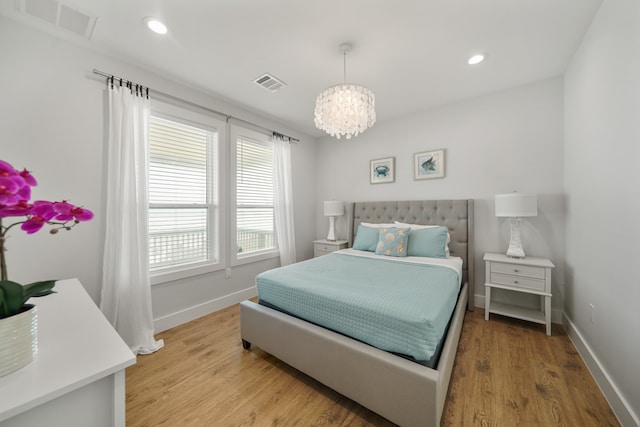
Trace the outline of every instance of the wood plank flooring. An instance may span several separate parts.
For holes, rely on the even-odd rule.
[[[250,352],[242,349],[239,334],[239,307],[236,305],[156,335],[165,341],[165,347],[154,354],[139,356],[136,364],[126,370],[126,402],[127,426],[392,426],[392,423],[333,391],[255,347]],[[442,421],[443,426],[616,426],[618,422],[577,352],[560,325],[553,325],[553,336],[547,337],[542,326],[495,315],[486,323],[483,310],[478,308],[473,313],[467,311]]]

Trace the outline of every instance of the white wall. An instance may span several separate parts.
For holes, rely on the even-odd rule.
[[[20,230],[12,230],[7,255],[10,279],[24,283],[42,279],[78,277],[96,303],[100,295],[104,223],[104,180],[106,141],[105,85],[102,78],[91,73],[94,68],[130,79],[168,93],[299,138],[301,142],[292,146],[295,210],[298,257],[302,259],[313,256],[309,242],[315,238],[315,230],[307,225],[315,221],[315,140],[243,109],[124,62],[53,37],[0,16],[0,79],[3,84],[0,106],[0,158],[19,168],[27,167],[40,182],[33,192],[33,199],[69,200],[93,210],[96,214],[95,220],[79,225],[76,229],[53,236],[43,232],[29,236]],[[256,273],[279,264],[275,260],[234,268],[230,279],[225,279],[224,272],[199,276],[187,280],[156,285],[152,289],[154,315],[160,330],[244,298],[253,286]]]
[[[640,298],[640,280],[637,270],[640,235],[640,112],[640,4],[637,0],[605,0],[566,72],[565,80],[565,183],[568,202],[566,239],[567,243],[566,315],[575,335],[574,340],[583,345],[581,353],[590,366],[623,425],[638,425],[640,418],[640,365],[638,361],[640,350],[640,311],[636,307]]]
[[[322,138],[318,144],[318,237],[326,237],[328,222],[322,215],[320,201],[333,199],[349,201],[434,199],[443,198],[472,198],[476,200],[475,230],[476,303],[482,303],[484,296],[484,252],[507,252],[510,231],[507,220],[494,217],[494,194],[516,191],[538,193],[539,215],[523,222],[523,241],[525,253],[531,256],[550,257],[556,266],[553,275],[553,307],[561,310],[564,278],[564,252],[563,149],[563,87],[561,77],[528,85],[427,111],[395,120],[379,123],[353,140]],[[418,152],[442,148],[446,150],[446,178],[416,181],[413,177],[413,154]],[[396,163],[396,178],[394,183],[372,185],[369,181],[369,160],[395,155]],[[339,219],[344,238],[344,218]],[[538,304],[538,299],[519,302]],[[503,295],[503,299],[514,297]]]

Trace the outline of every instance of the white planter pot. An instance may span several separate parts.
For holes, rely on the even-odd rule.
[[[38,348],[37,333],[37,311],[36,306],[31,305],[30,308],[18,314],[0,320],[0,377],[4,376],[17,370],[29,364],[33,359],[37,353]]]

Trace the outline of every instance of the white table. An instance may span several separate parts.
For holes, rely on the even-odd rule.
[[[332,241],[324,239],[313,241],[314,245],[314,257],[318,257],[336,251],[348,248],[348,240],[338,240]]]
[[[532,257],[520,258],[513,258],[502,254],[486,253],[484,257],[485,263],[485,319],[489,321],[489,314],[493,313],[508,316],[542,324],[546,326],[546,334],[551,336],[551,275],[554,265],[549,259]],[[508,304],[504,304],[491,301],[491,289],[502,289],[510,291],[539,295],[541,300],[540,310],[529,309]]]
[[[57,282],[54,290],[58,293],[39,298],[34,298],[29,301],[38,307],[38,353],[31,364],[0,379],[0,426],[67,426],[125,426],[125,368],[136,363],[136,357],[103,315],[76,278]]]

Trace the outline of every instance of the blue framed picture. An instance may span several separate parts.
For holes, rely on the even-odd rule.
[[[414,154],[414,179],[417,180],[439,178],[443,178],[445,175],[445,154],[444,150],[437,150],[433,151],[428,151]]]
[[[395,178],[395,157],[386,157],[388,158],[375,159],[370,161],[370,183],[373,184],[386,183],[390,183],[394,182]]]

